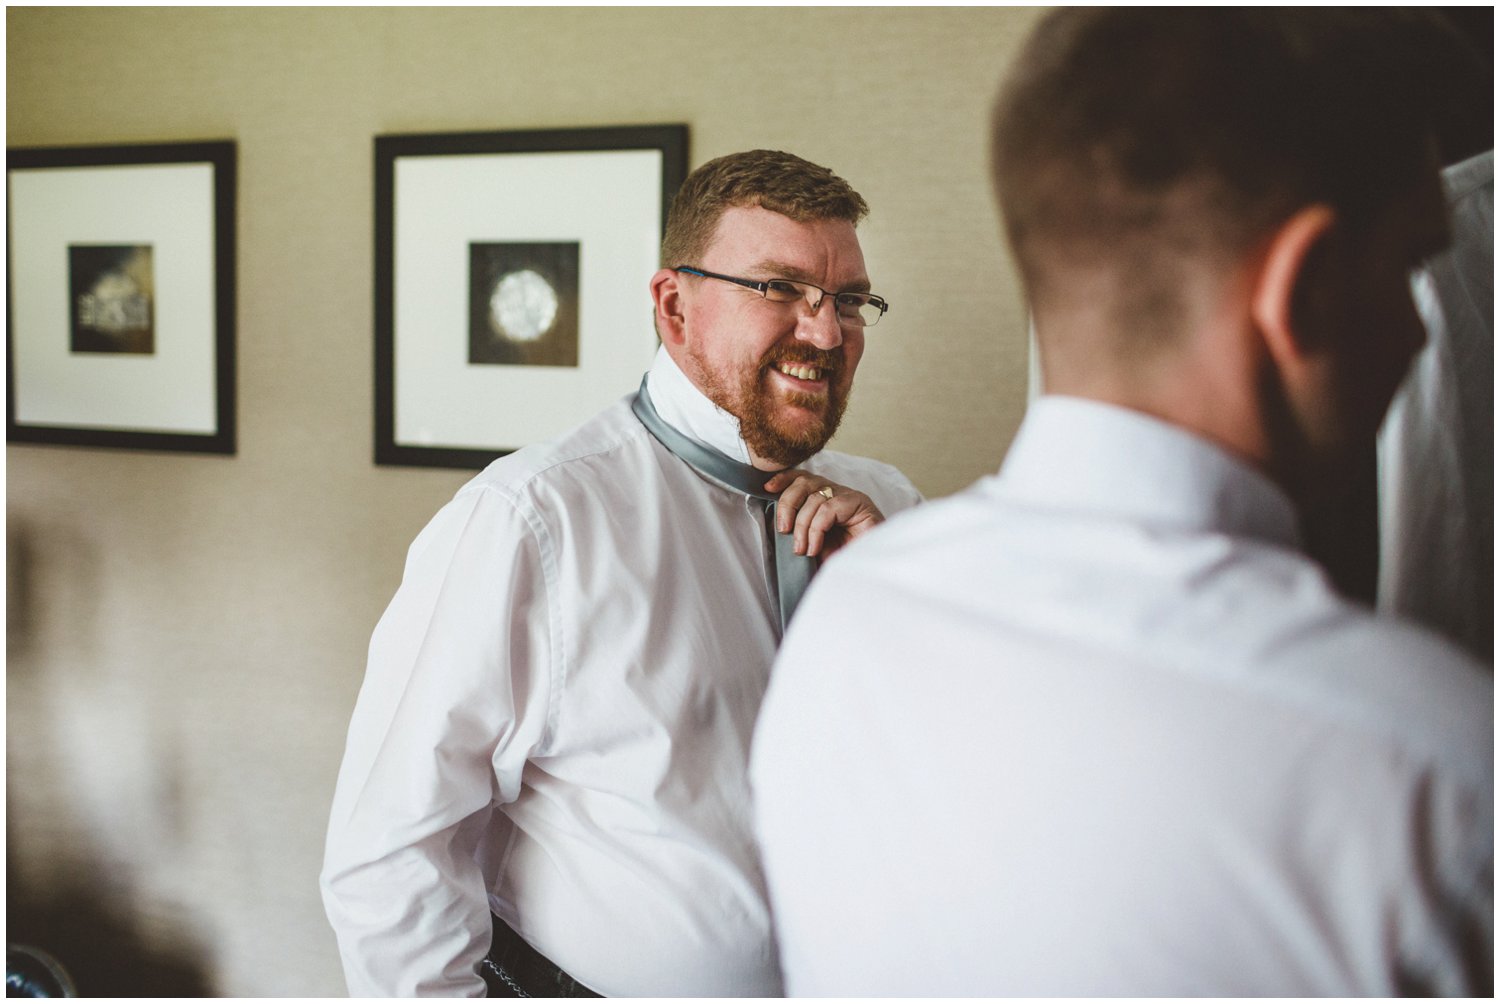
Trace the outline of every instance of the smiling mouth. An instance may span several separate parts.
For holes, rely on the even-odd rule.
[[[777,371],[800,380],[814,382],[821,380],[825,372],[823,368],[789,361],[781,361],[774,364]]]

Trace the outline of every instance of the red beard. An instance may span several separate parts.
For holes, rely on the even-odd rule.
[[[820,450],[837,431],[848,401],[839,378],[844,365],[841,353],[793,343],[774,346],[762,357],[756,370],[746,372],[732,384],[718,379],[700,358],[700,369],[709,385],[705,390],[710,399],[740,420],[740,435],[753,455],[787,467],[795,466]],[[779,361],[820,368],[822,378],[827,381],[827,393],[775,393],[768,387],[771,372]],[[789,404],[798,414],[784,414]]]

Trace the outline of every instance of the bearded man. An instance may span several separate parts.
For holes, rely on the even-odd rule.
[[[775,650],[815,561],[921,497],[891,466],[822,450],[839,425],[870,326],[888,309],[872,289],[854,227],[868,210],[862,197],[834,173],[783,152],[756,151],[714,159],[689,176],[669,212],[661,268],[650,281],[661,348],[639,391],[557,439],[501,458],[458,492],[412,544],[402,584],[375,631],[331,815],[322,885],[352,995],[657,996],[776,996],[782,988],[750,818],[746,770],[750,738]]]

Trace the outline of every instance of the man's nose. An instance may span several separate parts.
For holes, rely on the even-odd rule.
[[[814,308],[812,301],[804,301],[809,309],[801,310],[797,328],[797,337],[819,348],[832,349],[842,344],[843,335],[834,297],[828,294],[823,294]]]

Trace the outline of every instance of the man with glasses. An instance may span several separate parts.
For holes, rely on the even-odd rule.
[[[463,488],[412,544],[402,585],[376,630],[331,814],[322,884],[353,995],[482,994],[513,996],[777,996],[782,988],[749,814],[747,748],[774,652],[817,560],[920,498],[911,483],[890,466],[822,449],[839,425],[869,329],[888,309],[873,292],[854,227],[867,211],[861,196],[830,171],[784,153],[757,151],[715,159],[692,174],[674,200],[651,292],[661,347],[638,392],[556,440],[502,458]]]
[[[755,736],[751,770],[759,834],[788,992],[794,996],[1491,996],[1493,992],[1493,691],[1489,670],[1440,638],[1343,598],[1299,544],[1306,506],[1369,453],[1384,410],[1424,336],[1408,283],[1410,271],[1445,243],[1445,216],[1421,75],[1407,58],[1407,13],[1329,8],[1108,8],[1049,12],[1018,56],[993,117],[993,175],[1009,241],[1034,318],[1045,392],[1031,407],[998,475],[891,523],[820,576],[779,654]]]

